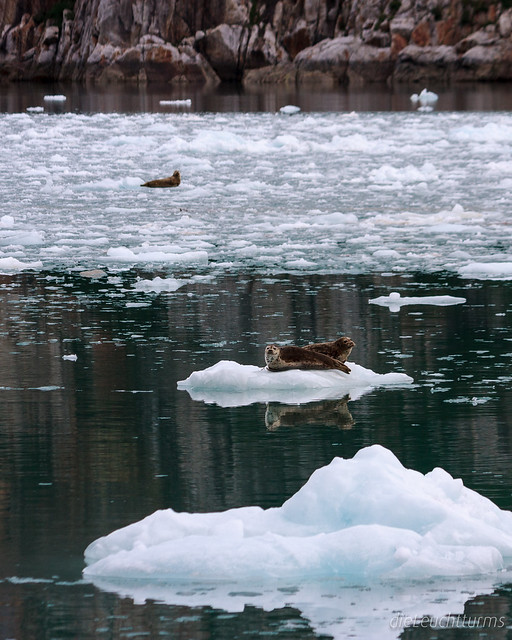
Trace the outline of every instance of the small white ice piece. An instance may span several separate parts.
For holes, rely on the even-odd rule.
[[[286,105],[282,107],[281,106],[280,111],[281,113],[291,115],[298,113],[301,110],[300,107],[293,105]]]
[[[57,94],[58,95],[45,95],[44,98],[45,101],[56,102],[63,102],[67,99],[65,95],[61,95]]]
[[[412,94],[410,97],[411,102],[415,104],[419,104],[422,106],[430,106],[434,104],[438,101],[439,96],[435,93],[424,88],[419,94]]]
[[[392,292],[388,295],[375,298],[369,300],[369,303],[389,307],[390,311],[398,311],[401,306],[410,305],[423,305],[446,306],[466,303],[466,298],[448,295],[436,296],[423,296],[401,297],[400,293],[396,292]]]

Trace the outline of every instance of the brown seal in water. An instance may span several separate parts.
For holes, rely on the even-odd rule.
[[[176,170],[172,176],[165,178],[161,179],[157,179],[149,181],[141,185],[142,187],[159,188],[178,187],[181,181],[180,171]]]
[[[328,342],[305,345],[304,349],[327,355],[338,360],[343,363],[347,360],[355,344],[349,337],[342,337],[334,341]]]
[[[325,370],[334,369],[342,371],[345,373],[350,373],[350,369],[338,360],[327,355],[293,345],[279,346],[274,344],[268,345],[265,349],[265,360],[267,367],[270,371],[280,371],[292,369]]]

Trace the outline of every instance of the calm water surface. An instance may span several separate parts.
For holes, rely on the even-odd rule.
[[[121,272],[117,287],[65,272],[0,277],[0,411],[2,430],[0,437],[0,555],[2,562],[0,638],[131,637],[141,635],[193,638],[235,638],[270,634],[285,638],[319,637],[298,610],[290,607],[267,612],[251,606],[236,614],[205,607],[169,606],[155,601],[141,605],[81,582],[84,549],[91,541],[164,507],[203,513],[245,505],[278,506],[300,488],[315,469],[329,463],[334,456],[351,457],[361,448],[376,442],[391,449],[405,466],[425,472],[439,465],[505,509],[512,509],[511,367],[512,353],[512,284],[461,280],[451,276],[278,276],[266,278],[242,274],[220,277],[208,284],[192,283],[171,294],[130,294],[128,306],[124,292],[140,273]],[[224,358],[247,364],[261,364],[264,345],[278,339],[301,343],[329,338],[342,332],[351,335],[357,344],[351,360],[377,372],[404,371],[416,380],[412,389],[376,389],[340,409],[339,400],[294,407],[258,404],[229,408],[193,401],[187,392],[177,390],[177,381]],[[407,306],[396,312],[368,303],[369,299],[392,291],[408,295],[450,294],[465,297],[468,303],[449,307]],[[510,590],[505,584],[490,597],[468,592],[468,605],[507,616],[510,625]],[[405,637],[454,637],[455,631],[407,630]],[[463,637],[480,637],[475,629]],[[271,418],[282,414],[279,427]],[[62,358],[75,353],[76,361]]]
[[[113,280],[92,280],[65,269],[0,277],[0,639],[107,638],[162,637],[194,639],[272,637],[296,639],[331,637],[316,629],[300,607],[280,606],[268,611],[249,605],[235,612],[209,606],[170,605],[156,600],[141,603],[82,581],[83,552],[90,541],[163,508],[202,513],[248,505],[279,506],[305,483],[312,472],[338,456],[350,458],[361,448],[376,443],[391,449],[405,466],[425,473],[438,465],[504,509],[512,509],[512,324],[512,282],[466,280],[445,272],[386,275],[259,275],[249,271],[219,274],[209,281],[191,281],[174,293],[134,293],[133,284],[137,278],[167,277],[165,271],[119,271]],[[223,359],[263,365],[263,347],[270,342],[309,342],[331,339],[344,332],[358,343],[350,359],[379,373],[404,372],[415,379],[412,388],[379,388],[348,402],[326,401],[293,407],[277,403],[227,407],[195,401],[176,382]],[[243,91],[229,87],[211,93],[193,92],[193,111],[274,111],[287,102],[306,110],[409,110],[411,89],[316,92],[278,88],[267,91]],[[66,110],[85,112],[165,111],[159,100],[191,98],[190,89],[123,90],[75,88],[33,84],[0,89],[0,112],[23,112],[47,94],[67,93]],[[512,584],[497,582],[494,592],[480,592],[472,581],[463,613],[503,617],[507,626],[497,629],[406,629],[401,636],[408,639],[508,638],[512,632]],[[438,110],[511,110],[512,94],[509,85],[467,87],[443,91]],[[404,295],[452,295],[466,297],[466,304],[447,307],[406,306],[395,312],[367,301],[394,290]],[[63,107],[57,103],[44,106],[58,113]]]

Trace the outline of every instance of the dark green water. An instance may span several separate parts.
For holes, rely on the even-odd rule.
[[[337,456],[352,457],[360,448],[376,443],[391,449],[405,466],[426,472],[439,465],[505,509],[512,509],[512,283],[470,281],[448,276],[280,276],[267,278],[241,274],[188,285],[173,293],[156,295],[129,291],[138,273],[125,271],[112,280],[91,281],[76,274],[45,273],[0,276],[0,638],[112,638],[147,637],[196,638],[247,638],[267,635],[297,639],[319,637],[299,610],[289,607],[266,612],[251,606],[236,614],[205,607],[170,606],[155,601],[141,605],[81,582],[84,549],[91,541],[161,508],[204,513],[246,505],[277,506],[297,491],[314,471]],[[379,373],[404,372],[415,378],[412,388],[376,389],[340,408],[339,400],[298,407],[257,404],[229,408],[193,401],[187,392],[177,390],[177,380],[224,359],[263,366],[263,348],[269,342],[292,341],[300,344],[332,338],[344,332],[357,342],[351,360]],[[393,291],[406,295],[450,295],[466,297],[467,304],[451,306],[406,306],[396,313],[367,301]],[[512,623],[510,588],[504,585],[491,596],[468,596],[468,609],[506,617],[509,628]],[[478,630],[428,630],[417,628],[404,631],[405,638],[480,638]],[[488,638],[506,638],[511,630],[485,630]],[[76,362],[62,358],[76,353]],[[281,415],[280,427],[271,419]]]

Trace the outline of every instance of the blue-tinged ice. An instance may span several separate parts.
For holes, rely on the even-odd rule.
[[[439,467],[426,474],[404,467],[392,452],[378,444],[359,451],[352,459],[334,458],[330,464],[315,471],[304,486],[280,507],[267,509],[251,506],[210,513],[178,513],[171,509],[159,510],[141,521],[118,530],[93,542],[85,551],[84,577],[123,580],[237,582],[295,580],[341,579],[345,585],[360,585],[385,580],[429,580],[435,576],[452,577],[498,574],[512,558],[512,512],[502,510]]]

